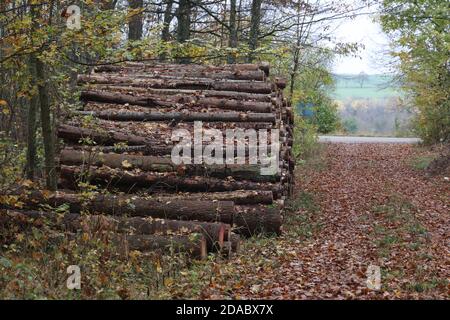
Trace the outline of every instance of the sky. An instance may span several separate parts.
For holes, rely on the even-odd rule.
[[[366,47],[358,53],[359,57],[347,57],[337,58],[333,67],[333,72],[341,74],[358,74],[362,72],[369,74],[379,74],[388,72],[390,70],[386,67],[388,59],[387,51],[389,42],[387,37],[383,32],[379,23],[373,21],[373,17],[364,14],[353,19],[347,19],[339,23],[336,30],[336,40],[340,42],[356,42],[361,43]]]

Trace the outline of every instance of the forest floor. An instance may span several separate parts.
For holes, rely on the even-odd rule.
[[[167,298],[246,299],[358,299],[450,298],[450,241],[450,183],[447,172],[432,176],[427,175],[424,168],[434,155],[428,150],[414,145],[398,144],[326,144],[321,146],[317,156],[299,169],[296,194],[290,204],[290,211],[285,218],[283,237],[275,238],[256,237],[246,241],[240,254],[228,261],[214,260],[198,264],[188,270],[168,288]],[[370,265],[381,267],[381,290],[372,290],[367,287],[367,270]]]

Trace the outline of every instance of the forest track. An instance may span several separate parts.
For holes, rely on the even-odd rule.
[[[324,143],[328,142],[329,143],[379,143],[402,144],[416,144],[421,142],[421,139],[417,138],[408,138],[386,137],[377,137],[355,136],[331,136],[327,135],[325,136],[319,136],[319,141]]]
[[[450,205],[449,200],[450,184],[445,176],[428,176],[425,171],[414,166],[414,161],[430,155],[428,150],[407,144],[325,144],[320,159],[298,169],[296,191],[290,205],[291,211],[286,217],[283,236],[269,241],[262,239],[254,239],[253,243],[245,244],[246,255],[240,255],[221,268],[221,273],[214,276],[214,282],[207,283],[201,298],[270,299],[449,299],[450,260],[449,255],[450,227]],[[378,291],[367,287],[367,271],[370,266],[381,267],[381,287]]]

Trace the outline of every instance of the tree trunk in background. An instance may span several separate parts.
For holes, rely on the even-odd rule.
[[[33,180],[35,175],[36,159],[36,118],[39,102],[38,97],[35,92],[30,100],[28,112],[27,127],[27,143],[26,166],[26,173],[27,179]],[[35,57],[30,57],[30,72],[33,79],[36,79]]]
[[[170,40],[170,24],[173,18],[172,7],[173,9],[173,0],[168,0],[166,3],[166,7],[164,13],[163,24],[163,28],[161,32],[161,40],[165,42],[171,41]],[[160,56],[160,60],[164,60],[168,57],[164,49]]]
[[[232,48],[237,48],[238,38],[237,30],[236,17],[236,0],[230,0],[230,15],[229,28],[230,32],[229,39],[229,47]],[[228,54],[228,63],[231,64],[236,63],[236,61],[235,57],[233,53]]]
[[[258,40],[260,24],[261,16],[261,8],[262,0],[253,0],[252,3],[251,13],[250,32],[248,44],[249,46],[250,52],[247,58],[247,60],[249,63],[253,62],[254,58],[254,51],[257,49],[258,45]]]
[[[130,19],[129,24],[128,40],[141,40],[143,33],[143,16],[142,12],[140,13],[132,15],[134,16]],[[130,9],[142,9],[143,7],[143,0],[128,0]]]
[[[56,190],[57,184],[55,161],[55,141],[52,130],[51,111],[50,101],[48,87],[46,83],[45,65],[35,56],[34,61],[36,69],[36,78],[38,85],[39,99],[41,115],[41,122],[45,156],[45,163],[46,183],[48,190]]]
[[[191,0],[179,0],[179,6],[177,14],[178,25],[177,34],[177,40],[179,43],[183,43],[190,39],[191,14]],[[190,63],[190,58],[182,57],[179,61],[180,63],[185,64]]]

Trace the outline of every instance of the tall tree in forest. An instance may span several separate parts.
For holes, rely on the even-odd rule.
[[[27,118],[27,143],[26,166],[26,175],[29,180],[34,180],[35,174],[35,170],[37,163],[36,158],[36,131],[37,127],[36,122],[37,113],[39,109],[39,102],[36,91],[32,89],[31,96],[29,102]],[[31,79],[36,79],[35,59],[34,57],[29,59],[29,68]]]
[[[177,12],[178,27],[177,28],[177,41],[180,43],[184,43],[190,39],[191,23],[191,11],[192,7],[191,0],[179,0],[179,6]],[[185,64],[190,62],[190,59],[186,57],[182,57],[178,62]]]
[[[170,39],[171,35],[170,34],[170,25],[173,19],[174,15],[172,11],[174,1],[172,0],[166,0],[165,2],[166,6],[164,11],[163,20],[163,24],[161,34],[161,39],[163,43],[167,43]],[[165,49],[159,56],[160,60],[165,60],[167,55],[165,51]]]
[[[137,11],[132,14],[132,16],[129,22],[128,39],[131,40],[139,40],[142,38],[143,32],[143,13],[142,13],[144,2],[143,4],[143,0],[128,0],[130,9],[133,9]]]
[[[230,7],[229,28],[229,44],[228,44],[230,48],[237,48],[238,42],[238,33],[237,24],[236,20],[237,10],[236,6],[237,2],[236,0],[230,0]],[[228,55],[228,63],[232,64],[236,62],[235,56],[233,52]]]
[[[249,62],[253,62],[255,55],[255,51],[258,46],[258,40],[260,28],[261,18],[261,12],[262,0],[253,0],[252,2],[251,13],[250,30],[248,42],[249,47],[250,51],[247,60]]]

